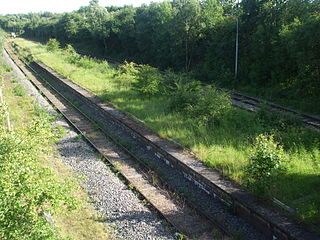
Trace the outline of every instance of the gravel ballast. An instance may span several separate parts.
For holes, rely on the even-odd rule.
[[[123,183],[97,155],[92,148],[83,140],[79,136],[68,124],[64,119],[57,119],[55,124],[62,126],[66,129],[66,135],[57,144],[58,149],[61,156],[61,160],[72,168],[76,174],[84,175],[83,185],[90,197],[92,203],[100,213],[104,214],[108,226],[112,228],[114,237],[118,239],[142,240],[145,239],[175,239],[174,234],[167,228],[163,225],[161,220],[150,209],[143,205],[136,195]],[[19,79],[19,83],[25,86],[29,95],[33,97],[39,104],[47,109],[50,114],[57,114],[50,104],[39,93],[31,83],[26,79],[24,75],[14,64],[5,52],[3,54],[6,62],[13,67],[13,71]]]

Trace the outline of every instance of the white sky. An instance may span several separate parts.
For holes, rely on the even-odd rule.
[[[53,12],[68,12],[79,9],[81,6],[85,6],[89,5],[89,0],[0,0],[0,14],[26,13],[33,12],[42,12],[46,11]],[[160,2],[164,0],[100,0],[99,3],[102,6],[119,6],[128,5],[139,6],[144,3],[156,2]]]

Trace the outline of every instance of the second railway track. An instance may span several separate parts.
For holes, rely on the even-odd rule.
[[[98,97],[66,79],[41,63],[33,62],[29,68],[42,78],[41,82],[34,77],[28,76],[33,82],[65,116],[101,153],[109,159],[112,164],[122,166],[123,175],[141,192],[149,188],[149,193],[143,194],[153,205],[162,205],[164,215],[171,224],[188,236],[199,236],[195,239],[213,239],[212,230],[216,235],[214,239],[219,237],[225,239],[232,235],[236,238],[240,236],[245,239],[320,239],[314,234],[306,231],[293,220],[267,207],[260,205],[253,197],[231,181],[225,179],[218,173],[212,169],[208,169],[191,156],[162,139],[152,132],[129,118],[109,105],[102,102]],[[150,171],[156,172],[156,176],[161,178],[172,192],[179,192],[188,203],[184,212],[178,212],[178,207],[171,204],[169,200],[165,194],[156,193],[153,185],[148,185],[146,180],[140,180],[139,169],[130,169],[138,163],[134,160],[139,160],[139,165]],[[106,138],[105,133],[121,146],[127,156],[122,159],[118,156],[110,154],[105,146]],[[189,214],[194,208],[202,214]],[[16,63],[24,68],[17,58]],[[27,74],[28,69],[22,69]],[[95,127],[88,128],[93,123]],[[97,128],[103,131],[97,132]],[[216,227],[211,223],[215,222]]]

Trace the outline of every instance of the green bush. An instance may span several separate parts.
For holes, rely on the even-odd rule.
[[[138,69],[139,64],[138,66],[137,64],[133,62],[129,62],[129,63],[125,61],[124,64],[118,65],[117,68],[117,72],[116,74],[117,76],[122,75],[133,75],[137,74],[139,70]]]
[[[0,131],[0,239],[5,240],[36,240],[40,239],[47,240],[55,240],[62,239],[57,233],[52,224],[46,221],[45,214],[52,213],[63,205],[72,208],[76,206],[74,198],[70,196],[71,186],[69,183],[57,181],[55,175],[48,169],[43,167],[41,157],[44,151],[48,151],[46,146],[57,139],[50,120],[44,114],[42,117],[38,117],[29,128],[8,132],[1,128]],[[5,110],[0,112],[2,116]],[[0,115],[0,120],[4,119]]]
[[[139,70],[135,75],[136,80],[133,84],[133,88],[142,95],[147,96],[154,96],[159,94],[160,92],[160,85],[162,77],[158,70],[158,69],[152,67],[147,65],[140,65]]]
[[[3,73],[12,71],[12,69],[9,65],[5,63],[3,59],[0,59],[0,75],[4,74]]]
[[[256,194],[261,197],[263,197],[267,195],[269,191],[268,190],[272,187],[274,178],[280,174],[284,171],[284,158],[282,146],[275,142],[272,135],[269,136],[261,134],[256,137],[254,145],[251,154],[250,158],[250,162],[247,166],[245,170],[245,179],[248,187]]]
[[[200,82],[194,81],[184,83],[180,83],[176,84],[177,89],[171,98],[170,105],[170,109],[181,112],[186,116],[194,119],[198,124],[205,125],[213,125],[218,123],[221,119],[231,108],[231,102],[230,97],[226,92],[220,91],[213,87],[201,88]]]
[[[94,59],[90,59],[90,58],[86,56],[84,56],[80,57],[76,62],[76,64],[79,68],[80,67],[87,69],[91,69],[95,67],[97,65]]]
[[[207,87],[198,95],[197,100],[194,104],[190,105],[187,110],[189,115],[194,118],[195,118],[198,123],[204,125],[213,125],[218,124],[225,115],[231,108],[231,102],[230,95],[223,91],[218,90],[214,87]]]
[[[65,53],[67,57],[67,61],[70,63],[75,64],[79,61],[80,57],[80,55],[76,53],[76,52],[72,45],[68,44],[67,44],[64,50]]]
[[[193,79],[192,79],[189,73],[175,73],[171,71],[168,71],[163,77],[161,83],[161,92],[166,95],[174,95],[178,89],[178,87],[184,84],[190,83],[191,82],[195,80]]]
[[[47,50],[47,51],[52,52],[57,51],[60,47],[60,43],[55,39],[49,39],[49,41],[48,41],[46,46]]]
[[[288,130],[289,128],[296,127],[300,127],[302,126],[302,122],[298,119],[299,118],[291,113],[290,113],[274,111],[267,105],[265,104],[261,104],[257,112],[256,111],[256,116],[258,120],[262,125],[281,130]]]
[[[183,112],[187,112],[188,107],[189,108],[198,102],[198,99],[200,94],[201,88],[202,90],[201,85],[199,81],[193,81],[186,83],[181,82],[183,81],[179,81],[175,83],[175,90],[170,98],[169,108],[174,111]]]

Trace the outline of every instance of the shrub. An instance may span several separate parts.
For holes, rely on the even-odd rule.
[[[12,71],[12,67],[5,63],[3,59],[0,58],[0,75],[4,74],[3,73]]]
[[[136,82],[133,83],[133,88],[142,95],[147,96],[152,96],[156,95],[160,93],[160,85],[162,77],[158,70],[157,69],[147,65],[141,65],[138,72],[136,73],[135,74]]]
[[[192,79],[189,73],[176,73],[169,71],[163,76],[161,83],[161,92],[166,95],[170,95],[175,94],[178,89],[178,87],[182,85],[183,84],[189,83],[195,80],[193,79]]]
[[[122,75],[133,75],[137,74],[139,70],[138,69],[139,64],[138,66],[136,63],[132,62],[129,63],[125,61],[124,64],[118,65],[117,68],[117,72],[116,74],[117,76]]]
[[[218,90],[214,87],[206,87],[199,95],[196,102],[188,107],[188,111],[191,116],[195,118],[198,123],[204,125],[214,125],[219,123],[224,115],[231,109],[231,102],[230,95],[223,91]]]
[[[176,84],[177,89],[174,95],[172,95],[170,103],[170,109],[182,112],[187,116],[194,119],[198,124],[205,125],[212,125],[216,124],[221,120],[222,116],[228,112],[231,108],[231,102],[230,97],[226,92],[220,91],[213,87],[202,88],[199,81],[192,81],[192,82]]]
[[[182,112],[186,113],[188,108],[189,108],[198,102],[198,97],[199,99],[201,89],[201,85],[199,81],[193,81],[186,83],[181,82],[183,81],[179,81],[175,83],[175,91],[172,95],[170,99],[170,101],[169,108],[174,111]]]
[[[96,65],[96,63],[94,59],[90,59],[90,58],[86,56],[81,56],[83,57],[78,57],[80,58],[76,61],[76,65],[79,67],[81,67],[87,69],[91,69],[95,67]]]
[[[77,54],[74,48],[71,44],[67,44],[64,50],[67,54],[72,55]]]
[[[72,45],[68,44],[67,44],[64,50],[64,51],[67,56],[67,61],[70,63],[74,64],[78,62],[80,58],[80,55],[76,53],[76,52]]]
[[[245,170],[245,176],[247,185],[253,192],[259,196],[263,197],[267,195],[268,191],[272,186],[273,181],[275,177],[283,172],[284,168],[283,164],[284,160],[283,149],[274,139],[272,135],[269,136],[261,134],[256,137],[254,145],[251,154],[250,158],[250,162],[247,166]]]
[[[60,43],[55,39],[49,39],[49,41],[48,41],[46,46],[47,50],[47,51],[52,52],[57,51],[60,47]]]

